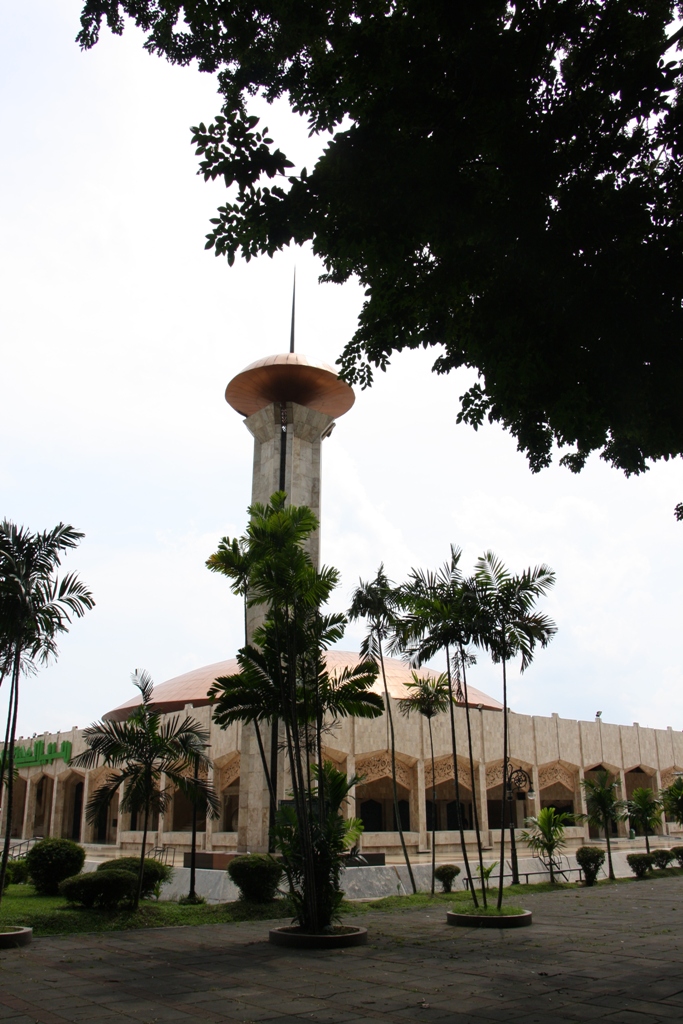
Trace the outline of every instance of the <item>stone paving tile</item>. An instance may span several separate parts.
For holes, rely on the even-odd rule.
[[[418,910],[366,916],[372,942],[365,948],[330,952],[286,952],[264,942],[265,924],[221,925],[36,940],[25,950],[0,954],[0,1021],[10,1024],[86,1024],[153,1024],[244,1024],[271,1021],[275,1024],[430,1024],[493,1024],[499,1020],[525,1024],[578,1024],[582,1021],[608,1021],[619,1024],[663,1024],[683,1018],[683,915],[677,911],[683,887],[683,877],[611,889],[530,893],[523,900],[534,912],[534,926],[521,932],[446,928],[441,912]]]
[[[325,1008],[325,1009],[313,1011],[306,1014],[306,1019],[319,1022],[322,1024],[344,1024],[356,1018],[356,1013],[354,1007],[347,1010],[336,1010],[332,1008]]]

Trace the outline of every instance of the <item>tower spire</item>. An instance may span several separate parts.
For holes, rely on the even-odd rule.
[[[292,303],[290,338],[290,353],[294,353],[295,349],[295,311],[296,289],[296,268],[294,268]]]

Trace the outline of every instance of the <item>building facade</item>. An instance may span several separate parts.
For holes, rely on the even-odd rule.
[[[474,782],[467,757],[466,711],[462,705],[456,708],[457,767],[461,801],[456,801],[449,718],[446,714],[433,721],[435,756],[435,801],[426,721],[418,716],[404,718],[396,706],[410,677],[409,667],[399,660],[387,659],[387,680],[393,706],[400,813],[409,850],[415,855],[430,853],[432,823],[435,819],[437,857],[442,860],[458,859],[460,844],[458,826],[461,815],[468,844],[474,849],[473,806],[476,802],[485,847],[493,847],[499,838],[503,796],[501,707],[495,700],[470,689],[470,713],[474,761]],[[589,721],[525,715],[509,714],[510,759],[514,766],[523,768],[532,780],[534,797],[523,791],[512,794],[516,826],[546,805],[578,813],[586,811],[581,781],[603,766],[620,780],[622,798],[628,799],[637,787],[650,787],[656,794],[683,770],[683,733],[668,728],[661,730]],[[84,810],[91,795],[110,769],[100,766],[86,772],[70,767],[70,758],[84,750],[83,730],[19,740],[12,834],[16,840],[48,836],[72,837],[87,846],[116,848],[121,854],[141,849],[141,823],[119,809],[117,797],[97,823],[87,825]],[[153,696],[158,709],[168,714],[188,713],[210,732],[213,782],[221,801],[220,818],[199,822],[199,848],[219,853],[255,852],[267,849],[268,801],[260,761],[253,757],[251,743],[243,750],[247,730],[236,724],[224,730],[213,723],[205,692],[215,677],[235,671],[236,662],[230,661],[196,670],[157,686]],[[346,813],[362,818],[365,828],[361,845],[365,852],[383,852],[389,862],[400,860],[400,844],[394,821],[387,719],[385,715],[373,720],[346,719],[330,725],[325,737],[325,756],[343,771],[363,777],[351,795]],[[171,847],[180,852],[190,848],[192,809],[187,797],[176,791],[166,812],[151,822],[150,847]],[[328,666],[332,670],[356,663],[358,656],[332,650]],[[568,830],[570,846],[595,838],[586,824]],[[278,799],[287,799],[290,788],[283,757],[278,778]],[[137,701],[133,700],[108,713],[105,718],[125,718]],[[679,835],[680,827],[664,821],[663,834]],[[626,837],[629,823],[621,823],[616,833]]]

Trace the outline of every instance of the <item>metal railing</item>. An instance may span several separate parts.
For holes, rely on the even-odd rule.
[[[28,852],[35,843],[38,842],[40,837],[35,837],[13,844],[10,848],[8,856],[8,860],[16,860],[25,857]]]
[[[563,868],[561,860],[553,860],[553,873],[556,878],[560,876],[567,882],[571,881],[571,874],[578,874],[578,881],[583,881],[583,870],[579,867],[572,867],[567,863]],[[535,876],[544,876],[548,879],[550,874],[549,866],[543,859],[539,857],[540,862],[544,865],[543,869],[530,871],[518,870],[519,877],[525,879],[525,884],[529,885],[529,878]],[[503,884],[511,884],[512,880],[512,868],[509,862],[506,861],[506,870],[503,877]],[[463,878],[463,888],[469,891],[469,879]],[[479,885],[478,876],[474,884]],[[601,873],[606,876],[604,869],[601,869]]]
[[[151,849],[146,855],[146,857],[151,857],[166,865],[173,867],[175,863],[175,857],[176,851],[175,847],[169,846],[157,846],[149,848]]]

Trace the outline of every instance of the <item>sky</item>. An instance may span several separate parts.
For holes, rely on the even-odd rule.
[[[306,247],[230,266],[203,249],[210,218],[225,197],[224,186],[200,179],[188,129],[219,112],[215,80],[190,68],[175,68],[145,53],[134,28],[82,54],[75,42],[80,11],[79,0],[30,0],[0,6],[0,514],[37,531],[67,521],[86,533],[81,546],[64,562],[91,586],[97,605],[61,640],[59,660],[23,683],[18,728],[23,735],[85,726],[133,695],[129,674],[145,667],[157,682],[234,655],[241,642],[242,608],[225,581],[203,567],[221,537],[243,533],[250,496],[252,441],[241,419],[223,400],[226,383],[251,361],[287,349],[293,268],[297,269],[297,350],[333,364],[354,331],[363,295],[357,283],[318,285],[321,265]],[[333,608],[345,610],[358,579],[372,578],[382,560],[391,579],[402,581],[412,566],[435,568],[447,559],[451,542],[461,547],[466,571],[490,548],[515,572],[544,561],[556,571],[557,584],[542,608],[557,620],[558,634],[524,674],[510,673],[509,704],[516,712],[591,720],[599,709],[605,722],[683,729],[680,643],[683,584],[683,525],[675,522],[672,509],[683,497],[681,462],[656,465],[643,477],[627,479],[594,456],[578,477],[556,465],[533,476],[511,437],[498,428],[457,426],[458,398],[475,378],[467,371],[439,378],[430,371],[437,351],[399,354],[323,443],[322,559],[342,572]],[[284,103],[257,107],[277,142],[294,160],[311,168],[321,145]],[[500,699],[500,670],[482,653],[471,675],[471,684]],[[357,650],[363,628],[354,624],[340,646]]]

